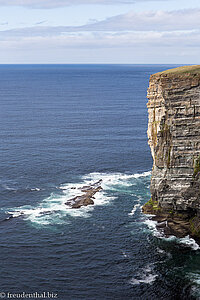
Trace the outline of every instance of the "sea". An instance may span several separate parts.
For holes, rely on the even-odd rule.
[[[181,239],[174,237],[167,238],[157,232],[155,223],[141,211],[142,205],[150,199],[150,184],[152,160],[147,137],[148,116],[146,96],[150,74],[177,66],[173,65],[0,65],[0,210],[0,298],[8,299],[25,299],[98,300],[200,299],[200,249],[196,242],[188,236]],[[66,205],[67,200],[79,195],[81,187],[95,183],[100,180],[103,190],[95,194],[94,205],[73,209]]]

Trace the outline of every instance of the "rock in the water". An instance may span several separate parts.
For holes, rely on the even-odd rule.
[[[71,208],[79,208],[83,206],[93,205],[94,203],[94,195],[98,192],[102,190],[101,184],[102,180],[99,180],[99,181],[95,183],[88,186],[85,186],[81,188],[82,195],[74,197],[75,198],[70,199],[66,202],[66,206],[67,205],[71,206]]]

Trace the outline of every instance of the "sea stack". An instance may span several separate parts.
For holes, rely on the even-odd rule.
[[[148,133],[149,144],[153,159],[153,165],[151,183],[151,200],[143,206],[143,212],[156,215],[157,220],[161,222],[165,221],[165,232],[168,234],[174,234],[177,236],[182,237],[188,234],[193,237],[198,241],[200,240],[200,64],[193,66],[187,66],[169,70],[155,74],[150,77],[150,82],[147,97],[149,100],[147,105],[149,114]]]

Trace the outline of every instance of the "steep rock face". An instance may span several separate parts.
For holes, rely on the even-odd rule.
[[[180,68],[152,75],[151,77],[147,96],[149,100],[147,105],[149,114],[148,133],[149,143],[153,159],[153,166],[151,184],[151,193],[152,197],[151,201],[157,203],[157,210],[173,214],[181,213],[187,218],[193,218],[200,215],[200,177],[199,173],[200,169],[200,66]]]

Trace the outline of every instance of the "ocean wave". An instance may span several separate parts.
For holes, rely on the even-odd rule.
[[[135,275],[129,282],[132,285],[138,285],[142,283],[148,284],[152,284],[156,279],[158,275],[154,273],[154,268],[153,264],[148,264],[146,267],[142,268],[142,270]]]
[[[192,272],[194,273],[190,272],[188,275],[189,279],[193,279],[191,280],[196,283],[196,284],[200,286],[200,273],[196,273]]]
[[[183,238],[179,238],[173,235],[166,237],[164,233],[160,228],[158,231],[157,226],[158,222],[150,219],[146,219],[143,223],[151,230],[152,234],[156,237],[164,240],[168,242],[173,241],[174,241],[178,244],[190,247],[191,248],[196,251],[200,249],[200,246],[196,243],[194,239],[189,236],[189,235]]]
[[[122,251],[122,254],[123,258],[127,259],[131,256],[125,251]]]
[[[192,283],[192,294],[195,298],[196,299],[200,299],[200,272],[196,273],[198,272],[189,272],[187,276],[187,277]]]
[[[120,193],[120,188],[134,185],[134,180],[140,178],[144,177],[149,176],[151,172],[145,172],[140,174],[107,173],[92,173],[85,175],[80,178],[80,182],[74,183],[69,183],[63,184],[58,187],[62,194],[58,193],[52,193],[49,197],[44,199],[36,206],[25,206],[14,208],[8,209],[6,212],[12,216],[13,218],[17,217],[21,217],[34,223],[42,225],[59,224],[67,223],[70,219],[66,217],[80,217],[87,218],[91,216],[91,213],[95,206],[107,205],[117,197],[111,194],[114,186]],[[101,187],[102,185],[103,190],[98,192],[94,195],[94,205],[84,206],[78,209],[73,209],[67,206],[66,202],[74,197],[82,195],[81,189],[85,186],[91,185],[100,180],[102,180]],[[31,191],[39,191],[39,188],[32,188]]]
[[[81,177],[79,182],[75,183],[66,183],[59,186],[58,188],[62,193],[52,193],[49,197],[44,199],[36,206],[25,206],[8,209],[6,212],[12,216],[13,218],[17,217],[21,217],[34,223],[42,225],[61,224],[69,222],[69,217],[81,217],[86,218],[90,217],[93,210],[95,206],[100,206],[108,204],[116,198],[116,195],[111,194],[114,187],[120,193],[122,186],[125,190],[129,186],[134,186],[136,180],[143,177],[149,176],[152,172],[145,172],[140,174],[107,173],[92,173],[85,175]],[[81,189],[86,186],[93,184],[102,179],[101,185],[104,190],[97,192],[94,196],[94,205],[83,206],[78,209],[73,209],[65,204],[67,201],[74,198],[74,197],[82,195]],[[40,188],[31,188],[30,191],[40,191]],[[139,205],[137,203],[135,207],[132,211],[132,215]]]
[[[41,189],[39,188],[30,188],[30,191],[41,191]]]
[[[184,238],[178,239],[177,243],[178,241],[178,243],[186,245],[190,247],[194,250],[199,250],[200,248],[200,247],[195,241],[193,238],[189,237],[189,235],[185,237]]]
[[[5,183],[4,183],[2,184],[1,185],[1,190],[4,191],[9,191],[15,193],[23,193],[37,191],[41,191],[41,188],[35,187],[22,187],[16,184],[12,186]]]
[[[136,204],[135,204],[132,210],[128,215],[131,216],[133,216],[139,207],[140,207],[142,206],[138,203]]]
[[[97,181],[101,179],[103,180],[103,186],[105,189],[110,187],[113,186],[118,185],[129,186],[134,185],[135,182],[131,179],[138,179],[144,177],[150,176],[151,175],[151,171],[147,171],[147,172],[133,174],[117,173],[91,173],[87,175],[83,176],[83,179],[90,182],[90,180]]]

